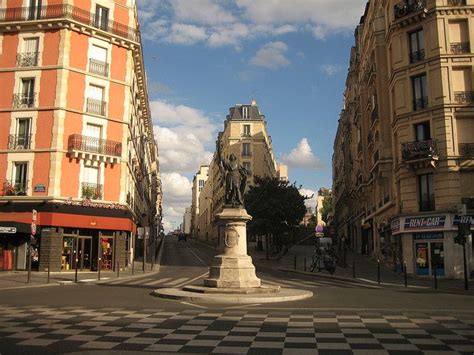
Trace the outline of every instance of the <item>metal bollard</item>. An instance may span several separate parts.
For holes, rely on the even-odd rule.
[[[353,277],[355,280],[356,276],[355,261],[353,261],[352,269],[353,271]]]
[[[99,282],[101,278],[101,269],[102,265],[101,258],[99,258],[98,261],[98,278]]]
[[[307,260],[305,256],[304,261],[304,270],[306,273],[307,269]]]
[[[120,266],[119,262],[116,263],[117,273],[117,278],[121,277],[120,276]]]
[[[78,255],[76,251],[75,252],[75,281],[73,282],[77,283],[78,281],[78,264],[79,260],[78,259]]]
[[[434,270],[434,288],[436,289],[438,288],[437,275],[436,265],[433,270]]]
[[[298,269],[297,268],[297,257],[295,254],[294,259],[294,270]]]
[[[407,280],[408,282],[407,277],[407,266],[405,261],[404,263],[404,278],[405,286],[406,288],[408,284]]]
[[[132,264],[132,277],[134,274],[134,268],[135,262],[133,259]]]
[[[47,282],[49,285],[50,281],[50,259],[48,262],[47,278]]]
[[[380,283],[380,261],[381,260],[377,259],[377,279],[379,285]]]

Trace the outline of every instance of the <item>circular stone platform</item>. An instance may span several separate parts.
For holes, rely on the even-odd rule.
[[[190,285],[182,288],[164,288],[153,291],[152,295],[162,298],[185,301],[209,303],[227,303],[238,304],[261,303],[272,303],[294,301],[309,298],[313,296],[312,291],[282,288],[270,286],[263,286],[258,288],[240,289],[224,289]]]

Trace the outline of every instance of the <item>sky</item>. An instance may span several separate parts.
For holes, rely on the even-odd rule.
[[[223,130],[223,123],[230,107],[236,104],[248,104],[254,96],[260,110],[266,117],[269,133],[272,137],[274,155],[278,162],[289,165],[289,179],[302,186],[301,193],[310,196],[321,187],[331,187],[333,142],[341,109],[351,46],[354,42],[354,30],[363,12],[366,0],[138,0],[139,12],[152,118],[159,150],[163,189],[163,219],[165,230],[175,229],[181,223],[185,207],[191,206],[192,179],[201,164],[209,164],[213,153],[218,132]],[[314,207],[314,197],[306,203]]]

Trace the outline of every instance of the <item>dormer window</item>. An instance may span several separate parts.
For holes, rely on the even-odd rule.
[[[242,106],[242,118],[245,119],[249,119],[249,107],[247,106]]]

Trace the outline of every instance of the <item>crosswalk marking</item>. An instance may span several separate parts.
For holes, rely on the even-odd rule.
[[[173,286],[178,284],[187,280],[189,280],[189,278],[180,278],[175,280],[171,282],[169,282],[165,285],[167,286]]]
[[[160,279],[150,282],[143,284],[146,286],[152,286],[167,282],[168,281],[172,279],[170,278],[162,278],[164,279]]]

